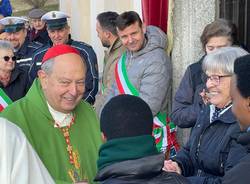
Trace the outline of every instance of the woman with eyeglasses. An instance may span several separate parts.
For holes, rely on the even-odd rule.
[[[12,101],[15,101],[21,98],[25,95],[29,88],[28,77],[27,72],[24,71],[16,66],[16,58],[14,55],[14,49],[11,43],[7,41],[0,40],[0,84],[1,92],[5,93]]]
[[[188,66],[178,88],[176,92],[175,96],[173,100],[173,107],[171,115],[172,120],[178,127],[183,128],[190,128],[194,126],[197,119],[198,114],[202,109],[204,105],[201,98],[199,94],[201,92],[205,85],[201,79],[202,71],[202,63],[206,54],[208,54],[222,47],[231,46],[237,42],[235,38],[234,33],[232,29],[232,25],[227,20],[223,19],[218,19],[206,25],[204,29],[200,38],[203,50],[205,54],[199,61]]]
[[[235,59],[241,56],[248,54],[246,51],[238,47],[223,47],[207,55],[204,59],[202,66],[205,76],[206,90],[203,90],[202,97],[206,105],[199,115],[191,133],[189,140],[185,146],[179,151],[174,159],[165,161],[164,170],[179,173],[186,177],[193,184],[210,184],[214,183],[218,184],[221,183],[221,177],[235,165],[236,165],[243,156],[246,155],[246,149],[241,145],[236,143],[236,138],[240,133],[240,129],[236,119],[231,110],[232,104],[232,99],[230,95],[230,83],[232,79],[234,63]]]

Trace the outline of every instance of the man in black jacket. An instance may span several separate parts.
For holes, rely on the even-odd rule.
[[[148,184],[164,184],[162,183],[180,184],[187,183],[185,178],[175,173],[169,173],[162,170],[163,164],[165,157],[163,153],[158,153],[156,147],[154,139],[152,135],[153,119],[152,113],[148,104],[138,97],[129,95],[118,95],[120,96],[113,97],[103,108],[100,121],[103,138],[106,142],[100,147],[99,154],[99,158],[97,163],[98,167],[98,171],[95,180],[103,184],[141,184],[139,183]]]
[[[250,75],[250,55],[246,55],[237,59],[234,64],[234,70],[235,74],[231,83],[231,92],[233,103],[232,110],[239,122],[242,131],[246,131],[238,138],[238,142],[246,147],[248,151],[248,154],[242,158],[240,162],[228,172],[227,172],[223,178],[223,184],[250,184],[250,177],[249,173],[250,169],[250,85],[249,81]]]
[[[20,17],[6,17],[0,20],[0,24],[4,25],[4,30],[6,34],[6,40],[11,42],[14,48],[14,55],[16,56],[17,60],[17,66],[23,68],[27,73],[29,69],[31,64],[32,57],[31,57],[34,52],[42,46],[42,44],[37,42],[31,42],[28,37],[27,35],[27,31],[26,24],[28,20]]]
[[[40,68],[41,62],[44,55],[47,50],[51,47],[60,44],[67,44],[77,49],[86,62],[87,66],[87,70],[85,88],[85,92],[83,98],[85,100],[91,104],[93,104],[95,100],[95,96],[98,91],[98,70],[96,54],[91,46],[83,42],[72,40],[70,34],[70,28],[67,22],[68,15],[63,12],[57,11],[50,11],[42,16],[41,20],[46,22],[48,34],[51,40],[48,44],[41,48],[36,52],[34,54],[32,60],[32,64],[29,73],[30,81],[32,81],[37,77],[37,72]]]

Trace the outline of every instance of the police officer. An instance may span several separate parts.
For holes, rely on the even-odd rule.
[[[31,65],[32,55],[35,51],[36,50],[42,46],[42,44],[35,42],[30,42],[29,38],[27,36],[27,30],[25,26],[28,20],[20,17],[6,17],[0,20],[0,24],[4,25],[5,37],[5,39],[11,42],[14,48],[14,53],[17,59],[17,67],[19,67],[23,68],[28,72],[30,65]]]
[[[41,48],[36,52],[34,53],[32,61],[33,62],[29,72],[30,80],[33,81],[37,75],[37,72],[40,68],[41,63],[43,56],[48,49],[49,48],[55,45],[62,44],[66,44],[70,45],[75,48],[79,51],[86,62],[87,66],[87,71],[85,85],[85,92],[83,98],[85,100],[91,104],[93,104],[95,100],[95,96],[98,90],[98,73],[97,60],[96,55],[92,47],[83,42],[72,40],[70,34],[70,28],[67,22],[68,15],[63,12],[57,11],[51,11],[42,16],[41,20],[46,21],[48,34],[51,40],[48,44]]]

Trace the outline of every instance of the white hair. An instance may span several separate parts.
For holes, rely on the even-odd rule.
[[[0,51],[1,49],[6,50],[12,50],[14,53],[14,48],[12,44],[8,41],[0,40]]]
[[[208,71],[211,72],[221,72],[225,74],[233,75],[234,71],[234,62],[236,58],[243,56],[248,54],[248,52],[243,49],[239,47],[222,47],[213,52],[209,53],[204,59],[202,63],[202,68],[205,73]]]

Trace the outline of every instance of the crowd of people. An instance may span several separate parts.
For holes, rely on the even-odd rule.
[[[137,184],[141,183],[156,184],[160,183],[183,184],[236,184],[246,184],[250,182],[248,174],[249,163],[250,125],[250,85],[248,81],[250,74],[250,54],[242,48],[236,45],[232,24],[221,18],[206,25],[200,38],[205,55],[197,62],[188,66],[174,97],[172,112],[168,112],[172,80],[172,67],[170,58],[166,53],[167,44],[166,35],[161,29],[155,26],[146,26],[135,11],[127,11],[120,14],[110,11],[100,13],[96,18],[96,32],[105,50],[103,75],[100,82],[96,54],[93,48],[84,42],[72,39],[68,22],[69,17],[66,13],[59,11],[46,12],[41,9],[33,9],[27,14],[28,19],[4,14],[0,21],[3,30],[0,42],[0,166],[0,181],[4,183],[53,183],[64,184],[68,183]],[[180,149],[176,136],[177,128],[192,128],[189,140]]]

